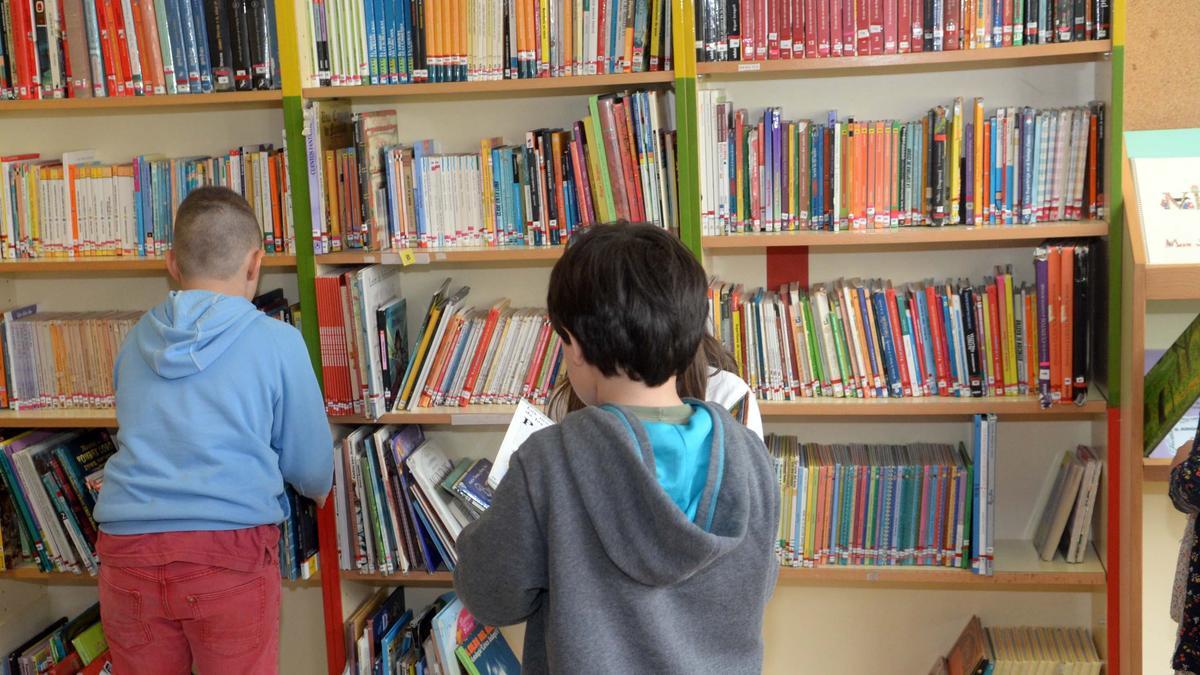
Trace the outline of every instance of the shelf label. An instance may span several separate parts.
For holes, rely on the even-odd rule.
[[[399,258],[402,266],[408,266],[413,264],[417,261],[415,255],[412,249],[408,248],[404,248],[399,251]]]
[[[758,71],[762,68],[760,63],[739,63],[738,65],[737,72],[753,72]]]

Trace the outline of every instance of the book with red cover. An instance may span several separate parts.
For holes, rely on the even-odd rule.
[[[883,53],[888,54],[893,54],[897,53],[898,47],[898,3],[894,0],[883,0]]]
[[[847,57],[857,55],[858,32],[857,34],[858,25],[856,18],[856,12],[857,0],[842,0],[842,16],[841,20],[842,34],[842,55]]]
[[[913,392],[911,379],[909,373],[907,356],[904,346],[896,294],[893,286],[888,282],[885,291],[886,306],[888,315],[886,319],[889,323],[894,340],[895,348],[894,349],[902,387],[903,396],[912,396]]]
[[[908,53],[912,51],[911,29],[912,21],[912,7],[911,0],[898,0],[897,21],[897,53]]]
[[[830,56],[830,31],[829,4],[828,0],[816,0],[816,19],[817,35],[816,40],[817,56],[822,58]]]
[[[853,0],[830,0],[830,27],[831,55],[835,57],[843,57],[844,51],[842,23],[844,11],[844,4],[853,2]]]
[[[945,7],[943,49],[945,51],[960,50],[959,42],[961,34],[962,10],[961,0],[945,0]]]
[[[766,40],[767,48],[767,58],[770,60],[776,60],[780,58],[779,49],[780,22],[781,14],[780,10],[781,0],[767,0],[766,14],[767,30]]]
[[[870,12],[870,6],[871,0],[854,0],[854,4],[856,39],[856,55],[861,56],[869,55],[871,51]]]
[[[136,40],[136,33],[132,30],[134,26],[126,26],[124,13],[122,9],[121,0],[111,0],[112,11],[110,27],[117,46],[116,56],[119,61],[118,76],[122,78],[123,84],[123,95],[131,96],[135,95],[132,64],[130,56],[129,41]],[[106,0],[106,10],[110,0]]]
[[[640,186],[640,179],[631,141],[632,137],[631,127],[628,111],[631,102],[622,98],[614,103],[613,111],[617,135],[618,153],[615,159],[622,164],[622,173],[625,183],[625,192],[627,200],[629,216],[632,221],[644,221],[644,212]]]
[[[870,51],[870,55],[880,55],[884,54],[884,4],[885,0],[868,0],[869,5]]]
[[[915,53],[924,51],[924,9],[925,5],[924,0],[911,0],[911,51]],[[904,2],[908,0],[898,0]]]

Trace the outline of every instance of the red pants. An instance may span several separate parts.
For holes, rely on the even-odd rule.
[[[111,650],[114,675],[190,675],[194,663],[199,675],[222,675],[278,673],[280,602],[280,573],[277,565],[266,565],[251,573],[203,564],[175,562],[157,566],[123,567],[101,564],[99,585],[102,625]]]

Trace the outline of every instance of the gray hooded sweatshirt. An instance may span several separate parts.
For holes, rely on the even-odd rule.
[[[589,408],[570,414],[558,425],[535,433],[515,454],[489,510],[460,533],[455,585],[464,604],[481,622],[501,626],[527,621],[523,661],[524,673],[758,673],[762,665],[762,617],[778,573],[774,550],[779,506],[774,470],[762,441],[718,406],[703,403],[714,420],[708,478],[694,523],[668,496],[656,479],[653,452],[641,423],[629,410]],[[713,513],[710,532],[697,524]]]

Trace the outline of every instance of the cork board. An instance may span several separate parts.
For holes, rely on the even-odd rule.
[[[1200,0],[1127,0],[1124,87],[1124,128],[1130,130],[1200,127]]]

